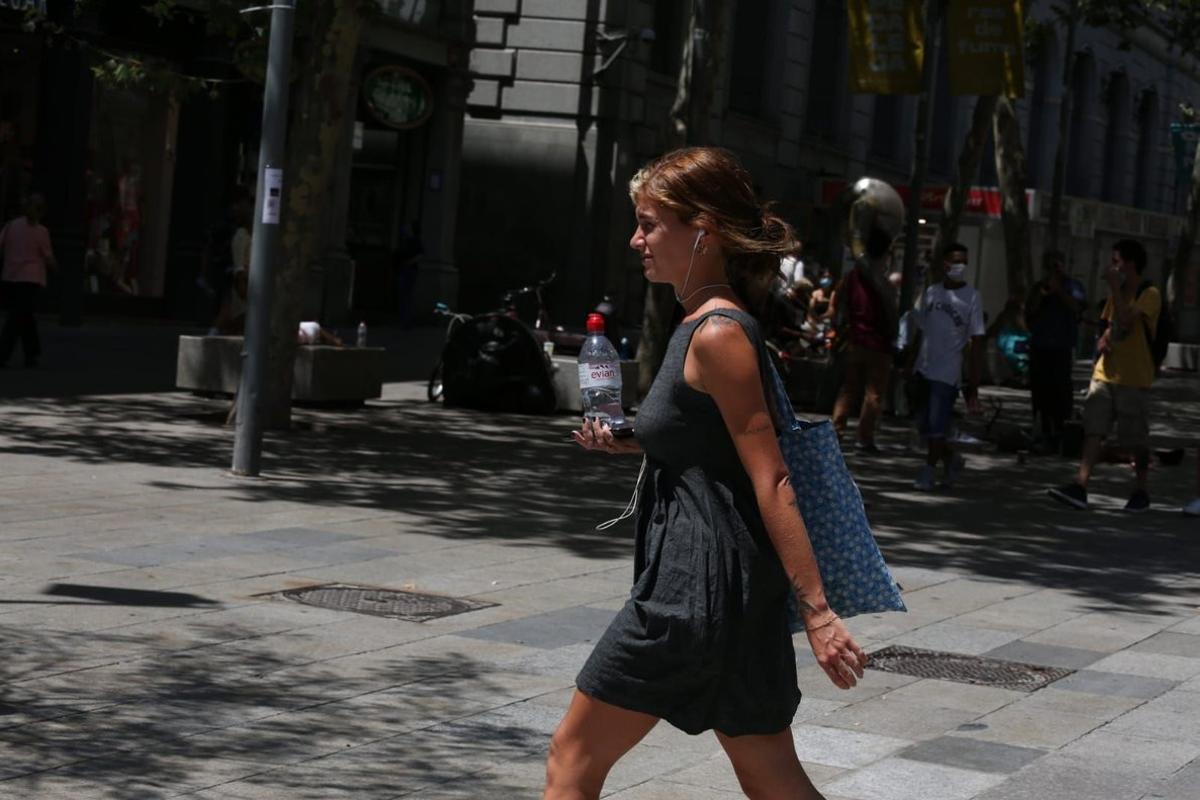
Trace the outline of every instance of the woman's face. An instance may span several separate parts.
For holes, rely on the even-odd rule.
[[[629,244],[640,255],[644,273],[648,280],[658,283],[676,283],[684,280],[700,229],[683,222],[676,213],[651,200],[640,200],[636,207],[636,227]]]

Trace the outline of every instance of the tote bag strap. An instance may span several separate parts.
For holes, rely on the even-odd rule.
[[[777,431],[789,430],[795,427],[796,421],[791,402],[782,379],[775,367],[766,348],[764,341],[753,317],[747,313],[736,309],[719,308],[708,312],[699,319],[697,326],[711,316],[721,316],[739,322],[758,354],[759,368],[764,394],[773,423]]]

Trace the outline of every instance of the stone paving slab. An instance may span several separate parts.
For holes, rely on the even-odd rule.
[[[467,637],[507,642],[545,649],[552,649],[598,640],[612,621],[613,613],[607,610],[578,606],[547,613],[482,627],[463,633]]]
[[[979,655],[1011,642],[1019,637],[1019,633],[964,625],[954,621],[942,621],[895,637],[890,643],[918,648],[971,655]]]
[[[961,736],[944,736],[917,744],[899,753],[905,759],[921,761],[970,770],[1001,774],[1013,773],[1045,755],[1045,750],[971,739]]]
[[[827,787],[830,792],[864,800],[969,800],[983,791],[1001,784],[1006,776],[910,760],[893,756],[832,781]]]
[[[1138,800],[1150,786],[1150,781],[1143,777],[1112,770],[1085,767],[1070,759],[1051,755],[1043,758],[1001,784],[977,795],[974,800],[1087,800]]]
[[[1145,699],[1151,699],[1165,693],[1175,686],[1177,682],[1157,677],[1150,677],[1091,670],[1080,670],[1055,682],[1052,688],[1086,693]]]
[[[1105,657],[1106,653],[1028,641],[1018,640],[1000,646],[983,654],[987,657],[1042,666],[1057,667],[1076,670],[1086,667]]]
[[[793,725],[792,731],[798,754],[803,763],[811,762],[827,766],[848,769],[864,766],[904,749],[911,744],[911,740],[892,737],[870,732],[841,729],[824,725]]]

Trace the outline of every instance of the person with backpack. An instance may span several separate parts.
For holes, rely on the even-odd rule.
[[[1116,426],[1120,446],[1133,451],[1136,477],[1135,487],[1125,506],[1127,512],[1144,512],[1151,506],[1148,492],[1150,391],[1158,366],[1156,347],[1164,347],[1155,337],[1165,337],[1160,328],[1162,297],[1157,287],[1140,281],[1147,259],[1145,248],[1136,240],[1124,239],[1113,244],[1110,266],[1104,275],[1109,288],[1108,298],[1100,318],[1107,325],[1097,344],[1098,356],[1083,410],[1085,441],[1077,476],[1074,482],[1048,490],[1049,495],[1060,502],[1082,509],[1088,508],[1087,486],[1094,467],[1101,455],[1104,440]]]

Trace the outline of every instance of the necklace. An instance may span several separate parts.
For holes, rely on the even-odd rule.
[[[725,288],[730,287],[730,283],[714,283],[701,286],[694,290],[684,297],[677,297],[677,301],[682,305],[686,305],[687,301],[704,290],[716,288]]]

